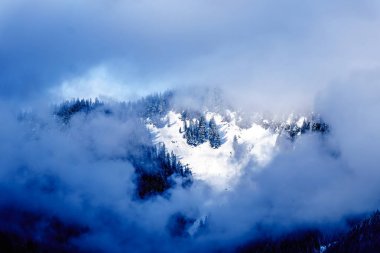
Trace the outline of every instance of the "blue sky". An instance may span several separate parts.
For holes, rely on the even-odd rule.
[[[111,96],[116,93],[106,91],[126,89],[121,98],[185,85],[222,86],[238,97],[246,97],[246,101],[254,100],[264,104],[269,98],[292,104],[306,103],[327,86],[335,82],[349,78],[357,72],[378,70],[380,63],[380,53],[377,47],[380,41],[380,36],[377,30],[379,26],[379,2],[370,0],[358,1],[303,1],[299,0],[279,1],[269,0],[239,1],[177,1],[169,0],[147,1],[109,1],[101,0],[89,1],[5,0],[0,3],[0,88],[2,97],[29,99],[53,91],[62,95],[69,84],[69,92],[63,96],[77,95],[103,93]],[[251,91],[247,97],[247,88]]]

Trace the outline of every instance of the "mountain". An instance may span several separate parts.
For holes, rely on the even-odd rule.
[[[300,148],[299,142],[312,136],[321,141],[321,145],[327,145],[332,127],[320,115],[313,113],[282,115],[273,115],[257,112],[247,112],[232,106],[216,91],[208,91],[195,98],[173,91],[155,94],[133,101],[123,102],[77,99],[53,105],[46,116],[30,111],[19,112],[16,122],[20,148],[8,158],[19,157],[17,162],[11,160],[9,174],[14,183],[2,185],[2,189],[11,196],[0,202],[0,250],[7,252],[105,252],[111,247],[107,240],[121,248],[110,252],[122,252],[132,241],[148,252],[152,249],[141,244],[139,236],[151,239],[164,238],[167,242],[159,252],[168,252],[175,244],[181,251],[286,253],[317,252],[374,252],[378,250],[378,212],[369,218],[330,233],[326,233],[322,226],[308,223],[304,226],[288,224],[286,228],[277,229],[277,225],[265,220],[252,221],[243,232],[236,232],[239,238],[227,245],[208,243],[229,233],[214,217],[224,210],[208,209],[207,205],[220,205],[209,198],[198,196],[205,192],[218,201],[228,199],[249,202],[255,193],[254,188],[244,189],[244,194],[240,197],[241,181],[248,173],[261,174],[277,157]],[[264,199],[255,203],[269,206],[266,212],[274,211],[269,200]],[[338,154],[330,151],[325,154],[332,160],[336,159]],[[108,242],[96,247],[99,238]],[[198,248],[193,245],[194,240],[204,244]],[[197,205],[204,205],[206,211],[198,211]],[[233,224],[234,215],[226,214]],[[270,217],[266,213],[253,217]],[[223,227],[220,231],[214,232],[215,227]],[[280,221],[286,223],[289,216]],[[67,208],[69,215],[62,211]]]
[[[158,126],[148,120],[147,126],[153,135],[155,144],[164,143],[166,147],[180,158],[182,162],[190,167],[195,178],[206,182],[218,190],[226,190],[230,188],[239,177],[244,169],[249,164],[252,169],[259,170],[263,168],[271,159],[280,147],[284,139],[293,140],[302,134],[309,132],[317,132],[324,133],[328,131],[328,125],[319,120],[317,121],[311,116],[312,120],[304,116],[300,116],[296,117],[292,115],[284,122],[278,122],[268,119],[262,119],[259,121],[254,121],[244,126],[238,125],[242,120],[238,113],[227,110],[222,114],[210,111],[197,113],[202,115],[198,117],[184,116],[184,112],[181,113],[170,110],[161,120],[166,124]],[[199,128],[201,120],[203,117],[207,123],[213,120],[216,124],[218,133],[220,140],[220,145],[217,147],[210,145],[211,141],[193,141],[189,144],[189,138],[185,131],[192,127]],[[206,132],[210,131],[209,127]],[[193,135],[197,136],[198,132]]]
[[[365,253],[380,252],[380,213],[378,210],[372,214],[355,225],[345,234],[339,237],[334,241],[329,244],[324,251],[324,253],[341,253],[346,252],[361,253]]]
[[[282,121],[274,118],[266,118],[258,112],[248,116],[242,113],[223,103],[220,92],[214,91],[198,101],[198,108],[184,106],[176,101],[177,93],[170,91],[165,93],[151,95],[134,102],[111,104],[106,104],[97,100],[76,100],[64,102],[55,109],[55,114],[61,119],[63,123],[68,124],[71,117],[78,113],[88,115],[97,111],[113,117],[135,118],[134,124],[145,124],[139,127],[146,128],[150,134],[151,148],[160,147],[164,149],[162,156],[166,157],[169,153],[183,171],[186,167],[195,179],[203,181],[219,191],[230,189],[248,165],[255,170],[261,170],[283,146],[289,145],[298,137],[309,132],[317,132],[323,134],[328,133],[329,127],[318,115],[310,113],[306,115],[297,115],[293,114],[282,117]],[[138,154],[138,159],[131,157],[135,167],[139,167],[137,159],[144,160],[144,154]],[[168,184],[151,179],[147,185]],[[162,193],[168,186],[158,187]],[[154,150],[144,153],[160,153],[160,151]],[[174,173],[168,172],[166,176],[170,176]],[[167,163],[172,163],[168,159]],[[162,165],[157,167],[166,167]],[[147,171],[143,169],[139,171]]]

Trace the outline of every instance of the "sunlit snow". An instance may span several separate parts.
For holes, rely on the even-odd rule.
[[[231,189],[241,174],[243,169],[248,169],[257,170],[263,167],[272,158],[275,151],[275,146],[278,134],[265,129],[261,126],[253,123],[249,129],[243,129],[237,126],[234,113],[229,112],[231,120],[228,122],[224,121],[221,115],[209,112],[205,114],[207,119],[214,117],[217,124],[220,128],[219,130],[223,138],[222,146],[217,149],[211,148],[208,142],[202,144],[196,147],[188,145],[179,130],[183,125],[180,114],[171,111],[166,115],[168,122],[164,127],[159,128],[151,123],[147,126],[155,136],[155,143],[164,143],[169,152],[173,151],[181,160],[182,163],[190,167],[195,179],[202,180],[211,185],[214,189],[219,191]],[[242,154],[237,160],[233,144],[234,136],[237,136],[237,142],[241,149]]]

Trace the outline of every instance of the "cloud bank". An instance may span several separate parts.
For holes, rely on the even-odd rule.
[[[367,213],[380,207],[378,194],[380,190],[378,183],[380,161],[376,152],[379,148],[379,135],[377,129],[380,119],[377,113],[380,105],[377,95],[380,88],[378,75],[365,73],[330,87],[323,92],[315,102],[315,106],[329,122],[332,131],[327,135],[306,134],[279,152],[263,170],[256,171],[249,164],[236,187],[226,192],[215,192],[203,182],[195,181],[192,187],[185,189],[177,187],[170,190],[170,197],[156,197],[144,202],[134,199],[135,175],[133,165],[120,158],[134,148],[133,143],[150,140],[142,138],[146,134],[133,119],[120,117],[121,112],[111,116],[96,112],[86,117],[80,114],[71,119],[70,127],[64,127],[44,110],[28,113],[20,119],[7,104],[3,104],[1,113],[3,121],[0,132],[1,170],[1,189],[8,194],[0,203],[2,207],[15,206],[20,210],[53,214],[65,221],[73,221],[88,227],[89,231],[70,242],[84,250],[99,250],[103,252],[123,252],[130,250],[167,252],[175,248],[182,252],[207,252],[219,250],[232,250],[251,240],[269,234],[278,235],[301,228],[318,228],[322,230],[344,229],[346,218]],[[206,224],[189,237],[174,236],[169,228],[173,219],[178,213],[190,219],[203,219]],[[141,133],[135,134],[136,129],[140,129]]]
[[[148,1],[71,1],[58,1],[52,2],[43,0],[21,1],[3,1],[0,6],[1,94],[5,97],[31,97],[42,94],[49,88],[63,86],[70,80],[81,79],[102,65],[110,71],[110,78],[123,85],[126,90],[140,90],[139,94],[186,85],[222,86],[228,89],[232,95],[250,105],[260,106],[270,104],[277,109],[298,107],[297,103],[311,105],[315,94],[332,82],[348,78],[352,72],[379,68],[379,37],[376,31],[379,24],[379,4],[375,1],[329,1],[307,2],[298,0],[282,1],[223,1],[216,3],[212,1],[180,1],[162,0],[152,3]],[[119,85],[114,86],[110,83],[108,89],[118,91]]]
[[[0,94],[1,100],[0,153],[0,188],[7,196],[0,201],[1,206],[15,205],[17,208],[52,213],[64,220],[71,220],[90,226],[90,231],[73,243],[85,249],[98,249],[109,252],[121,252],[138,249],[144,252],[160,249],[163,253],[175,248],[181,251],[208,251],[236,247],[260,234],[263,227],[273,232],[289,230],[299,226],[324,227],[330,224],[342,224],[347,216],[369,212],[379,207],[379,165],[380,135],[378,131],[380,106],[379,49],[379,3],[375,1],[326,1],[310,2],[298,0],[282,1],[182,1],[160,0],[153,3],[148,1],[45,1],[6,1],[0,3]],[[46,100],[50,103],[52,90],[60,98],[79,96],[92,97],[101,95],[119,100],[169,88],[181,89],[192,85],[222,87],[233,101],[251,110],[265,110],[283,111],[305,108],[321,113],[331,127],[331,132],[325,140],[316,135],[307,135],[296,142],[293,149],[282,152],[259,174],[248,167],[244,176],[232,192],[216,193],[199,181],[188,189],[174,188],[169,199],[160,197],[144,202],[132,200],[135,175],[131,164],[114,158],[128,150],[135,122],[96,114],[90,119],[74,118],[70,129],[63,129],[52,118]],[[168,223],[176,212],[194,218],[207,216],[207,228],[192,238],[173,238],[168,231]],[[33,118],[22,123],[18,120],[19,106],[30,100],[34,101]]]

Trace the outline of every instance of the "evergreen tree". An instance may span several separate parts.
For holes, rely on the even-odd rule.
[[[198,142],[200,143],[204,143],[207,139],[207,133],[206,118],[202,115],[200,118],[198,125]]]
[[[187,166],[183,166],[173,152],[168,153],[164,144],[159,144],[161,145],[151,147],[149,146],[141,146],[136,149],[137,152],[129,155],[128,160],[132,163],[136,170],[137,176],[137,193],[140,198],[144,199],[164,192],[168,189],[176,184],[176,180],[173,180],[172,176],[179,177],[182,181],[181,185],[185,187],[191,184],[192,180],[191,173]]]
[[[197,127],[194,121],[190,121],[190,124],[186,131],[185,136],[189,145],[196,146],[198,145],[198,138]]]
[[[210,146],[213,148],[219,148],[221,145],[221,141],[220,137],[215,120],[216,119],[212,118],[209,123],[209,136]]]

